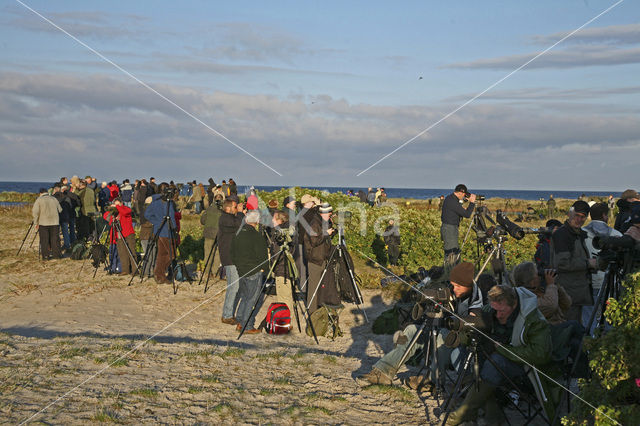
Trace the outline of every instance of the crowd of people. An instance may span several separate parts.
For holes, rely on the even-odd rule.
[[[51,190],[42,189],[33,207],[33,221],[40,235],[42,259],[60,258],[63,250],[70,251],[77,240],[95,240],[98,217],[109,224],[109,240],[119,260],[118,273],[135,275],[144,264],[141,260],[154,240],[153,263],[148,267],[159,284],[167,283],[176,277],[171,265],[176,259],[182,208],[193,206],[203,228],[206,276],[215,275],[227,282],[221,321],[249,334],[261,333],[255,319],[261,300],[265,275],[273,278],[277,300],[295,310],[299,302],[310,315],[323,306],[335,306],[341,303],[340,289],[334,274],[327,273],[337,231],[332,221],[333,206],[309,194],[261,203],[252,189],[241,202],[234,179],[217,184],[211,178],[207,187],[195,181],[179,187],[172,182],[156,184],[155,179],[104,183],[99,186],[91,176],[81,179],[74,176],[70,181],[63,177]],[[477,197],[460,183],[448,197],[441,197],[441,232],[445,261],[437,276],[430,276],[431,284],[447,289],[450,298],[441,307],[450,314],[484,330],[487,339],[479,373],[480,385],[470,389],[460,407],[450,414],[448,425],[477,419],[480,407],[488,424],[502,424],[505,418],[494,396],[495,390],[509,380],[530,375],[533,367],[553,371],[553,354],[557,345],[575,345],[576,336],[593,333],[593,324],[589,323],[605,278],[595,238],[626,236],[640,242],[640,195],[634,190],[625,190],[617,203],[619,210],[613,227],[609,227],[613,198],[597,204],[579,200],[571,205],[564,223],[551,218],[541,233],[533,259],[518,265],[512,270],[507,283],[496,283],[488,273],[476,278],[476,265],[460,260],[459,226],[462,219],[472,217]],[[431,346],[424,338],[414,341],[423,317],[419,316],[394,335],[395,348],[382,358],[361,379],[368,384],[391,384],[402,363],[428,345],[434,352],[425,375],[410,377],[406,382],[409,387],[439,386],[448,370],[457,369],[469,350],[469,334],[441,323],[429,334],[434,338]],[[390,220],[384,234],[391,264],[397,264],[400,256],[400,233],[398,224]],[[383,188],[358,193],[362,202],[374,206],[386,199]],[[555,410],[551,400],[543,404],[548,416]],[[136,251],[136,225],[143,253]],[[534,385],[547,386],[538,380]]]

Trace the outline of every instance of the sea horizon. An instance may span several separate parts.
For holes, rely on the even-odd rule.
[[[491,198],[519,199],[533,201],[547,200],[550,194],[559,199],[576,199],[584,194],[587,198],[598,198],[607,197],[611,194],[617,199],[622,191],[587,191],[565,190],[551,190],[547,189],[533,190],[509,189],[479,189],[469,188],[474,193]],[[452,188],[415,188],[385,187],[388,198],[433,199],[452,192]],[[0,192],[9,191],[24,193],[37,193],[41,187],[49,188],[56,182],[34,181],[0,181]],[[296,186],[317,190],[326,191],[330,193],[341,192],[345,193],[351,189],[356,195],[359,189],[367,192],[367,188],[343,186],[320,186],[298,185]],[[268,192],[280,189],[284,186],[260,185],[248,185],[238,184],[238,193],[246,193],[251,187]]]

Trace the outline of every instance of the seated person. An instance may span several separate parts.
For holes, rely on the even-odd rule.
[[[457,265],[452,269],[449,278],[451,291],[453,298],[446,309],[462,317],[472,315],[479,316],[483,304],[482,295],[474,280],[474,264],[465,262]],[[392,384],[393,379],[401,365],[400,363],[411,341],[422,323],[408,325],[402,332],[395,335],[396,347],[384,356],[376,363],[371,371],[360,378],[369,384]],[[444,340],[449,332],[445,327],[437,329],[436,351],[438,371],[436,371],[434,363],[430,366],[429,377],[416,376],[409,379],[408,384],[413,387],[435,382],[436,377],[444,378],[444,372],[450,363],[455,366],[460,355],[460,348],[453,349],[445,346]],[[425,331],[415,345],[411,348],[405,360],[409,359],[419,350],[423,348],[428,337],[428,328]],[[433,303],[429,300],[422,303]]]
[[[483,329],[491,339],[481,338],[481,343],[490,359],[482,361],[480,375],[480,385],[471,387],[460,407],[449,416],[446,425],[458,425],[464,422],[477,420],[478,409],[484,407],[485,423],[493,425],[503,424],[505,420],[503,412],[495,400],[494,391],[496,387],[507,383],[507,379],[502,373],[513,379],[526,375],[525,366],[531,364],[539,368],[549,364],[552,347],[550,327],[537,307],[537,297],[529,291],[521,287],[516,288],[506,285],[497,285],[488,292],[489,302],[482,310]]]
[[[566,321],[564,314],[571,305],[571,298],[566,292],[563,287],[558,287],[555,283],[556,272],[552,269],[544,269],[544,285],[539,274],[536,265],[532,262],[523,262],[515,267],[513,271],[513,278],[514,282],[517,287],[524,287],[536,295],[538,299],[538,308],[550,324],[556,325]]]

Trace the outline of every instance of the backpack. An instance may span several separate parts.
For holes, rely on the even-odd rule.
[[[343,334],[339,326],[339,315],[340,311],[343,307],[342,305],[332,306],[323,305],[311,314],[309,320],[311,325],[308,324],[306,330],[306,334],[313,337],[313,332],[315,331],[316,336],[324,336],[333,340],[337,337],[343,336]]]
[[[82,260],[87,258],[89,254],[89,250],[84,241],[80,241],[75,244],[72,248],[71,253],[71,259],[76,260]]]
[[[107,259],[108,251],[103,245],[98,243],[94,243],[89,250],[89,258],[92,259],[92,264],[94,268],[98,268],[101,263],[105,263]]]
[[[268,334],[286,334],[290,332],[291,328],[291,314],[287,305],[283,303],[271,303],[268,309],[265,320],[265,329]]]

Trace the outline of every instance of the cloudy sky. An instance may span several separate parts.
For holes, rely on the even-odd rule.
[[[96,175],[100,180],[154,176],[165,181],[235,177],[239,183],[260,185],[369,186],[447,188],[463,181],[472,188],[511,189],[619,190],[638,186],[640,155],[640,3],[634,1],[588,0],[413,2],[267,2],[119,2],[5,0],[0,3],[0,180],[53,180],[62,175]],[[562,39],[601,14],[582,29]]]

